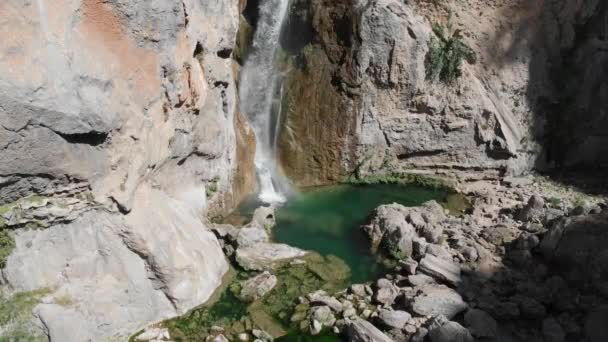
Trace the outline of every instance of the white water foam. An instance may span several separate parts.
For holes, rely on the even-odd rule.
[[[272,108],[280,76],[275,61],[282,26],[286,16],[289,0],[262,0],[260,4],[259,18],[251,49],[241,73],[240,86],[240,92],[241,108],[248,116],[256,135],[257,140],[255,161],[260,189],[259,199],[268,203],[284,202],[290,187],[288,182],[280,173],[277,167],[276,154],[277,125],[281,124],[279,120],[274,120],[276,125],[272,128]]]

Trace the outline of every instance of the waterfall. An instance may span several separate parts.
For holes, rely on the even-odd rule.
[[[276,142],[278,129],[276,126],[280,124],[280,120],[275,117],[273,121],[273,108],[280,110],[280,106],[273,106],[273,102],[278,99],[279,104],[281,98],[277,94],[280,77],[275,59],[279,45],[279,41],[282,25],[286,16],[289,0],[261,0],[259,11],[259,18],[251,49],[241,73],[240,84],[240,92],[241,108],[247,115],[255,132],[257,141],[255,161],[260,187],[260,193],[259,197],[262,201],[270,203],[277,202],[284,202],[286,194],[289,190],[289,183],[279,172],[276,161]]]

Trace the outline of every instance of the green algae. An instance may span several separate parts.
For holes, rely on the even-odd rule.
[[[34,307],[39,303],[42,298],[50,292],[49,289],[40,289],[34,291],[17,293],[9,296],[3,293],[0,298],[0,341],[42,341],[46,340],[43,336],[39,336],[31,323],[31,313]]]
[[[224,330],[223,334],[230,340],[234,340],[238,334],[256,328],[266,331],[274,336],[297,336],[299,329],[299,322],[290,320],[297,311],[302,312],[302,307],[299,303],[298,298],[320,289],[333,293],[346,287],[350,271],[345,263],[337,257],[326,257],[313,253],[303,258],[303,262],[286,265],[275,272],[278,280],[274,289],[268,293],[265,297],[250,304],[245,303],[238,299],[240,288],[239,282],[255,274],[248,272],[242,272],[232,279],[217,301],[210,305],[196,309],[184,316],[168,321],[164,323],[175,341],[190,341],[201,340],[213,333],[212,327],[220,327]]]

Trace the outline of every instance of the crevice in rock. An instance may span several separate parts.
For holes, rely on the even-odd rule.
[[[421,157],[427,157],[439,155],[446,152],[443,150],[430,150],[426,151],[418,151],[399,154],[397,156],[398,159],[401,160],[412,158]]]
[[[217,56],[223,59],[227,59],[231,57],[233,50],[234,49],[229,48],[226,48],[222,49],[217,52]]]
[[[92,132],[83,133],[67,134],[59,132],[54,132],[69,143],[74,144],[84,144],[92,146],[98,146],[104,144],[107,140],[109,135],[107,132],[103,132],[91,131]]]

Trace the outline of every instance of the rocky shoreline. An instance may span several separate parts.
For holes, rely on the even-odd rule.
[[[602,323],[608,321],[608,274],[604,260],[608,254],[608,208],[604,199],[555,185],[540,177],[507,178],[500,182],[479,182],[462,184],[460,189],[472,201],[472,208],[455,217],[433,201],[418,207],[406,207],[396,204],[382,205],[375,210],[368,223],[360,228],[370,237],[370,247],[392,268],[385,276],[371,283],[353,284],[338,292],[319,289],[298,297],[289,321],[297,325],[303,333],[311,335],[330,333],[344,336],[350,341],[411,341],[415,342],[488,341],[543,341],[547,342],[580,341],[596,342],[605,341],[608,333]],[[253,277],[240,282],[241,299],[249,302],[263,298],[277,285],[276,269],[279,264],[307,263],[296,253],[283,254],[263,251],[276,249],[269,239],[268,230],[274,223],[274,213],[270,207],[257,210],[251,223],[239,228],[217,224],[213,230],[222,242],[223,250],[243,268],[257,271]],[[242,341],[271,341],[272,334],[252,329],[235,335]],[[274,257],[255,264],[267,266],[249,268],[250,262],[239,258],[248,249]],[[229,341],[230,333],[217,326],[208,341]]]

